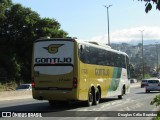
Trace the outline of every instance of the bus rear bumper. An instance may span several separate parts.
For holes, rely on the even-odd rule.
[[[76,90],[66,91],[51,90],[33,90],[32,93],[34,99],[41,100],[52,100],[67,101],[74,100],[78,100],[77,96],[76,92],[77,94]]]

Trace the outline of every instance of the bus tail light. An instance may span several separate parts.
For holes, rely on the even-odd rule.
[[[35,86],[34,77],[32,77],[32,88],[36,87]]]
[[[77,88],[77,78],[74,77],[73,80],[73,88]]]

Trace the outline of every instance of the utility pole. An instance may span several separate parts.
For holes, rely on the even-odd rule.
[[[109,7],[113,6],[111,5],[108,6],[104,5],[105,8],[107,8],[107,15],[108,27],[108,45],[110,45],[110,41],[109,28]]]
[[[156,48],[157,58],[157,74],[159,71],[159,62],[158,59],[159,61],[158,49],[158,44],[156,44]]]
[[[143,49],[143,34],[144,30],[138,30],[141,32],[142,42],[142,80],[144,77],[144,62]]]

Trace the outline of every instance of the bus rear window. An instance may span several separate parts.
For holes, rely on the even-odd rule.
[[[74,60],[74,42],[72,41],[60,41],[56,40],[58,41],[40,41],[35,43],[34,48],[34,70],[39,72],[40,74],[55,75],[59,75],[68,73],[72,71],[73,70]]]

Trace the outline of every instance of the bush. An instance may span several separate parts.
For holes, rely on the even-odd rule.
[[[151,102],[150,104],[152,105],[156,104],[154,105],[159,106],[160,104],[160,95],[157,95]],[[160,120],[160,111],[158,111],[157,115],[156,120]]]
[[[151,102],[150,104],[153,105],[154,103],[157,107],[158,106],[160,105],[160,95],[157,95]]]
[[[3,92],[5,88],[4,84],[3,86],[1,82],[0,84],[0,93],[2,90]]]
[[[144,77],[146,79],[148,79],[152,77],[150,74],[145,74]]]
[[[0,91],[10,91],[15,90],[17,86],[16,82],[12,82],[14,81],[11,82],[2,84],[1,82],[0,85]]]

